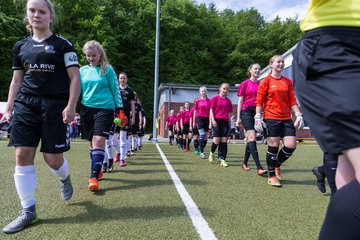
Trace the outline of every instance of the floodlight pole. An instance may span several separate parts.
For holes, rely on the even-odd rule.
[[[158,111],[158,89],[159,69],[159,46],[160,26],[160,0],[157,0],[156,17],[156,34],[155,53],[155,67],[154,86],[154,100],[153,119],[153,141],[157,143],[157,131],[156,126]]]

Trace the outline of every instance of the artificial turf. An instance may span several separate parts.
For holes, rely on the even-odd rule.
[[[60,197],[58,180],[50,171],[42,159],[41,152],[36,155],[38,182],[36,196],[39,222],[21,232],[11,235],[0,233],[0,239],[172,239],[200,239],[195,229],[154,144],[146,143],[143,148],[128,160],[128,167],[122,168],[116,165],[113,173],[106,173],[100,184],[101,190],[95,193],[86,190],[90,164],[87,143],[78,141],[72,143],[72,149],[66,154],[75,191],[74,196],[69,202],[63,202]],[[206,160],[202,160],[191,151],[186,153],[164,143],[159,144],[172,166],[218,239],[317,239],[329,198],[329,194],[322,194],[317,190],[314,177],[311,172],[312,167],[321,163],[322,153],[317,145],[299,145],[293,156],[282,167],[283,179],[283,188],[275,188],[268,185],[265,177],[258,176],[251,157],[249,163],[250,171],[244,172],[241,167],[245,144],[230,144],[228,158],[229,168],[222,168],[217,164],[211,164]],[[6,148],[6,141],[0,141],[1,155],[0,165],[3,182],[0,195],[1,207],[0,227],[4,226],[18,214],[20,207],[13,180],[14,166],[14,148]],[[266,151],[266,145],[257,145],[263,165]]]

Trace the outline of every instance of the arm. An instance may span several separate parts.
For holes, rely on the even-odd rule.
[[[212,109],[210,108],[209,116],[210,126],[215,126],[216,128],[217,124],[214,117],[214,113]]]
[[[183,129],[183,120],[181,116],[180,121],[180,128]]]
[[[12,81],[11,81],[9,90],[7,102],[4,114],[3,115],[0,122],[7,121],[9,122],[11,118],[13,110],[14,102],[16,98],[18,92],[22,84],[24,75],[24,70],[14,70],[13,72]]]
[[[191,114],[190,113],[189,124],[189,128],[191,132],[193,130],[194,118],[193,119],[194,114]],[[191,113],[191,109],[190,112]]]
[[[196,120],[196,110],[194,110],[193,119],[193,128]]]
[[[147,128],[146,127],[146,118],[147,117],[143,116],[143,129]]]
[[[112,93],[114,99],[115,109],[118,109],[123,108],[123,104],[120,92],[119,83],[118,79],[114,70],[112,67],[108,67],[108,79],[111,93]]]
[[[261,106],[256,106],[256,114],[262,114],[263,110],[263,107]]]
[[[135,123],[135,100],[131,100],[130,104],[131,106],[131,125],[134,125]]]
[[[297,104],[296,104],[292,106],[291,109],[295,114],[296,116],[297,113],[301,113],[299,108]]]
[[[142,120],[143,120],[142,113],[143,112],[139,111],[139,128],[141,129],[143,125]]]
[[[241,122],[240,115],[242,107],[243,101],[243,96],[239,96],[238,100],[237,111],[237,115],[236,126],[238,126],[239,127]]]
[[[68,103],[62,113],[64,123],[69,123],[74,119],[75,115],[75,110],[78,99],[80,95],[80,79],[79,68],[77,67],[69,67],[67,70],[70,80],[70,91]]]

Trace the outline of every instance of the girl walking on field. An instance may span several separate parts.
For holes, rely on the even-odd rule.
[[[303,118],[296,101],[291,80],[281,75],[282,70],[284,69],[284,60],[282,56],[276,55],[271,58],[269,63],[270,69],[270,74],[260,82],[256,99],[255,130],[262,133],[264,124],[266,124],[268,139],[267,137],[268,148],[266,156],[266,160],[268,167],[268,184],[277,187],[281,187],[280,179],[282,179],[280,171],[281,166],[292,154],[296,148],[295,127],[300,128],[304,126]],[[295,122],[292,121],[290,109],[294,112],[296,118]],[[280,139],[282,140],[284,147],[279,151]]]
[[[257,172],[260,176],[267,172],[261,165],[257,149],[256,138],[256,132],[254,128],[254,118],[256,111],[256,105],[255,100],[257,95],[259,83],[258,78],[260,74],[260,65],[256,63],[250,65],[248,69],[248,75],[249,79],[242,82],[239,87],[237,95],[238,96],[237,117],[236,125],[239,126],[241,122],[246,132],[247,140],[245,152],[246,157],[249,151],[253,158],[257,168]],[[243,170],[248,171],[250,170],[247,163],[248,158],[244,158],[242,166]]]
[[[51,29],[55,14],[52,3],[48,0],[28,0],[26,4],[26,15],[27,27],[31,35],[15,44],[13,50],[13,75],[9,90],[6,108],[0,122],[12,120],[12,126],[9,146],[15,146],[15,152],[16,164],[14,178],[16,189],[21,202],[22,210],[18,217],[3,229],[3,233],[14,233],[22,230],[27,226],[37,221],[35,193],[37,183],[36,170],[34,160],[37,148],[41,139],[41,146],[40,150],[43,154],[44,159],[51,171],[59,177],[61,194],[64,201],[72,199],[73,191],[68,169],[68,163],[63,154],[70,149],[70,130],[68,124],[75,118],[75,108],[80,92],[79,69],[78,59],[73,46],[68,40],[54,34]]]
[[[230,84],[226,83],[221,84],[219,94],[213,97],[210,102],[210,126],[212,130],[213,137],[213,141],[209,157],[209,162],[214,162],[214,153],[219,145],[218,156],[218,162],[219,160],[222,167],[228,167],[228,163],[226,162],[227,150],[227,146],[228,136],[230,132],[230,115],[233,111],[231,100],[227,96],[229,89],[229,85]]]
[[[90,143],[91,173],[90,175],[88,189],[92,191],[100,190],[98,180],[100,178],[101,170],[105,157],[105,142],[109,135],[110,130],[113,124],[115,109],[119,109],[123,107],[120,95],[119,86],[116,74],[114,70],[109,64],[104,50],[100,44],[96,41],[93,40],[86,43],[83,47],[83,51],[89,64],[80,68],[82,92],[81,110],[80,112],[81,116],[82,138],[87,139]]]
[[[194,110],[195,122],[198,130],[199,136],[199,138],[200,158],[205,159],[206,157],[205,158],[204,148],[206,147],[207,141],[209,134],[209,120],[210,104],[210,100],[207,95],[207,88],[204,86],[199,88],[200,97],[195,102],[194,106]]]

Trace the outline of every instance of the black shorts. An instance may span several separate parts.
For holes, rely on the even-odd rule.
[[[114,116],[114,110],[106,109],[93,108],[85,106],[81,104],[80,106],[81,126],[81,133],[82,139],[87,139],[85,140],[91,141],[93,136],[102,136],[107,138],[113,124]]]
[[[360,107],[359,96],[360,82],[359,78],[360,74],[360,28],[344,27],[325,27],[306,32],[298,44],[294,53],[293,68],[293,76],[294,84],[298,99],[305,118],[323,151],[335,154],[339,153],[343,150],[349,149],[360,146]]]
[[[295,136],[295,129],[293,121],[291,119],[287,120],[278,120],[268,119],[264,119],[264,121],[266,125],[266,135],[269,137],[280,137],[282,138],[286,136]]]
[[[254,117],[256,113],[256,107],[254,106],[250,106],[243,110],[242,109],[240,116],[242,124],[245,130],[245,131],[254,130],[254,123],[255,125]]]
[[[212,126],[212,136],[215,137],[228,137],[230,130],[229,121],[228,121],[224,119],[215,119],[216,123],[217,123],[217,127]]]
[[[140,132],[139,122],[137,121],[135,121],[135,123],[131,128],[131,133],[135,135],[135,134],[139,134]]]
[[[196,120],[197,129],[204,129],[205,132],[208,132],[209,130],[209,118],[207,117],[197,117]]]
[[[49,98],[41,96],[27,95],[19,93],[16,98],[14,104],[14,115],[12,121],[12,125],[9,146],[34,147],[38,146],[41,138],[41,146],[40,151],[47,153],[61,153],[70,150],[70,126],[63,123],[62,112],[67,105],[68,99],[64,98]]]
[[[190,128],[190,123],[189,122],[184,124],[183,123],[182,133],[183,135],[187,135],[187,134],[191,133]]]
[[[141,128],[138,135],[139,137],[143,137],[145,135],[144,130],[145,129]]]
[[[173,132],[174,128],[173,124],[172,126],[168,126],[168,131],[169,131]]]

